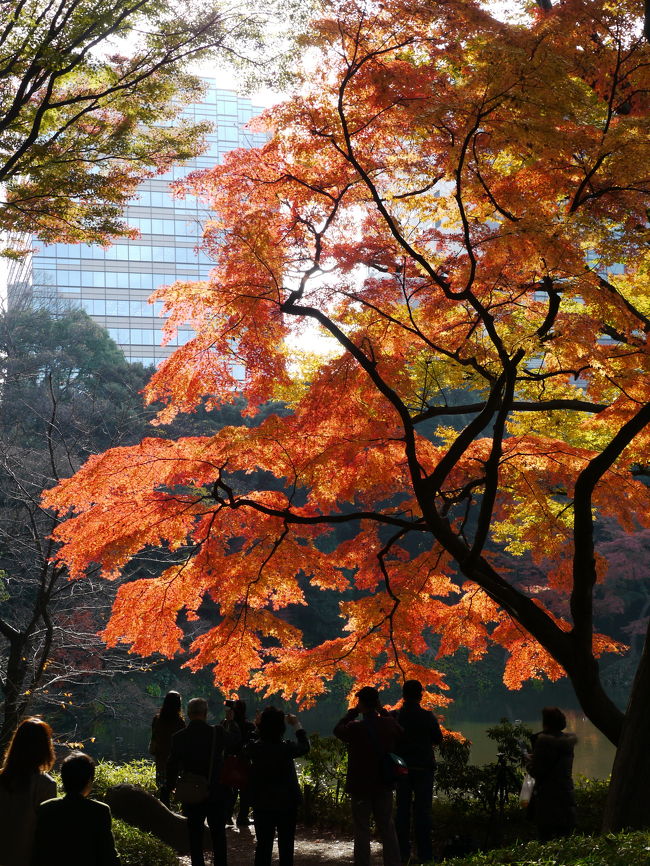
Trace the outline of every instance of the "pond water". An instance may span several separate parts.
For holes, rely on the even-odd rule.
[[[615,748],[579,710],[565,710],[567,721],[567,730],[577,734],[578,742],[575,749],[574,768],[574,777],[583,776],[600,779],[605,778],[610,775],[615,752]],[[470,762],[479,766],[496,760],[497,744],[487,737],[486,730],[498,721],[493,717],[482,721],[449,719],[446,724],[449,728],[460,732],[472,742]],[[540,719],[530,719],[524,718],[516,721],[521,721],[534,731],[539,731],[541,727]]]

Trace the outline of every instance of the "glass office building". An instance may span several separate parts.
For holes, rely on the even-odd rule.
[[[198,168],[211,167],[233,148],[256,146],[265,142],[264,134],[252,133],[245,128],[248,121],[263,110],[234,92],[217,88],[215,80],[205,79],[208,86],[204,102],[187,106],[186,113],[197,120],[210,122],[215,126],[208,138],[209,148],[202,156],[142,184],[137,198],[132,200],[125,213],[128,223],[141,231],[137,240],[118,240],[106,248],[96,245],[33,242],[34,252],[27,258],[11,267],[8,284],[9,305],[25,298],[34,306],[47,308],[55,312],[80,306],[99,324],[106,328],[130,361],[154,365],[174,351],[174,345],[161,346],[160,304],[152,305],[146,301],[153,288],[180,280],[204,279],[211,267],[210,259],[197,248],[206,214],[195,198],[173,199],[169,191],[169,182],[183,177]],[[186,341],[192,332],[180,330],[176,344]]]

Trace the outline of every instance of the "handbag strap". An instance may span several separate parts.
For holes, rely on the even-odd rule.
[[[209,766],[208,775],[208,784],[211,784],[213,767],[214,763],[214,757],[216,738],[216,726],[213,726],[213,730],[212,745],[211,749]]]

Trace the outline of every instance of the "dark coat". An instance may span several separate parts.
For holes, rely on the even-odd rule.
[[[400,709],[394,714],[403,732],[400,737],[395,751],[405,762],[410,770],[433,770],[435,766],[434,746],[439,745],[442,741],[442,733],[437,718],[432,712],[421,707],[418,703],[405,701]]]
[[[30,863],[35,829],[37,808],[39,804],[56,796],[57,790],[56,781],[46,773],[32,773],[27,784],[9,787],[0,780],[0,865],[5,866],[26,866]]]
[[[301,729],[296,729],[296,742],[285,740],[274,742],[259,740],[249,742],[244,749],[244,753],[251,763],[248,795],[254,808],[277,811],[295,809],[300,801],[301,794],[295,767],[294,759],[308,753],[310,746],[306,732]]]
[[[247,744],[257,739],[257,728],[254,723],[245,719],[243,720],[234,719],[235,723],[239,729],[241,740],[238,746],[233,749],[233,751],[239,754]]]
[[[107,805],[78,794],[67,794],[63,798],[49,800],[38,806],[36,829],[31,866],[120,866],[111,827],[111,813]]]
[[[172,738],[171,752],[166,769],[166,787],[173,789],[177,780],[185,771],[208,778],[210,769],[211,757],[214,748],[210,780],[211,795],[215,796],[223,793],[219,780],[219,776],[223,762],[224,751],[229,751],[237,747],[240,737],[238,728],[232,723],[226,731],[222,725],[212,726],[200,719],[191,719],[186,728],[175,733]]]
[[[346,783],[346,792],[358,797],[370,797],[389,788],[383,773],[383,755],[396,751],[399,739],[402,734],[402,729],[395,719],[387,714],[381,715],[373,711],[358,719],[356,710],[350,710],[337,724],[334,729],[334,734],[348,745],[348,765]]]
[[[574,749],[577,739],[574,734],[541,732],[532,737],[533,748],[528,771],[536,779],[531,810],[538,828],[571,830],[575,823],[575,802],[572,772]]]
[[[175,716],[170,719],[162,718],[157,713],[152,721],[151,736],[149,751],[158,761],[166,761],[169,757],[171,750],[171,743],[173,735],[186,727],[185,722],[181,717]]]

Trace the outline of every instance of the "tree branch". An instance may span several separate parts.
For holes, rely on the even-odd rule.
[[[606,409],[609,404],[601,403],[594,403],[577,399],[566,399],[559,398],[543,401],[511,401],[511,411],[530,412],[544,412],[556,410],[583,412],[597,414]],[[418,424],[435,417],[478,413],[482,411],[485,406],[485,402],[479,403],[430,407],[414,416],[411,422]],[[498,403],[497,408],[502,404]]]
[[[505,426],[516,382],[516,372],[517,366],[524,354],[524,350],[520,349],[515,354],[506,372],[506,377],[502,402],[496,417],[492,438],[490,453],[485,466],[486,481],[479,512],[478,522],[473,544],[469,554],[468,564],[470,565],[482,551],[486,542],[491,524],[498,487],[500,462],[503,450],[503,440],[505,433]]]
[[[247,507],[272,517],[276,517],[290,523],[301,525],[320,525],[341,524],[356,521],[368,520],[397,527],[403,530],[424,532],[428,531],[425,523],[421,520],[411,521],[376,512],[353,512],[349,514],[335,514],[312,516],[298,515],[288,509],[272,508],[254,500],[232,496],[228,501],[219,500],[223,506],[235,509]]]
[[[628,421],[622,426],[604,449],[586,465],[576,481],[574,493],[574,547],[573,588],[570,600],[570,606],[574,625],[572,635],[575,642],[590,652],[593,629],[593,590],[596,580],[596,568],[594,554],[594,520],[592,510],[592,495],[597,483],[635,437],[650,421],[650,404],[646,404]]]

